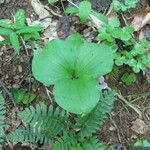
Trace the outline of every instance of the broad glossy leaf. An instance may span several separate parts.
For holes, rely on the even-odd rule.
[[[97,103],[99,99],[100,93],[100,89],[96,80],[96,78],[110,72],[113,66],[113,52],[109,47],[102,44],[86,43],[80,43],[76,42],[76,38],[74,38],[75,35],[69,38],[65,41],[59,40],[57,39],[49,42],[43,49],[44,50],[39,50],[35,52],[34,57],[32,63],[32,70],[34,75],[37,80],[46,84],[54,84],[54,95],[57,102],[60,106],[68,111],[78,114],[83,114],[87,113],[93,109]]]
[[[53,84],[57,81],[66,78],[70,78],[73,70],[74,66],[75,59],[74,50],[71,45],[67,42],[59,40],[53,40],[46,45],[43,50],[37,50],[39,51],[35,52],[34,57],[32,63],[32,70],[34,75],[37,80],[42,82],[46,84]]]
[[[19,54],[20,50],[20,46],[18,37],[16,33],[12,33],[10,36],[10,41],[17,54]]]
[[[113,65],[113,55],[112,50],[111,48],[107,46],[102,44],[89,43],[85,43],[80,46],[80,52],[77,59],[76,71],[78,75],[81,75],[86,74],[92,76],[94,78],[96,78],[104,75],[110,72],[111,72]]]
[[[87,19],[90,13],[91,9],[91,3],[87,1],[83,1],[80,3],[79,10],[79,14],[81,22],[82,23]]]
[[[97,80],[92,78],[93,77],[86,76],[82,76],[75,80],[68,79],[64,79],[57,82],[54,87],[54,93],[56,102],[64,109],[70,112],[78,114],[86,114],[88,113],[95,107],[99,100],[100,94],[100,89]]]

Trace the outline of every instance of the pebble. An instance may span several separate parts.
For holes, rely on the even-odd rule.
[[[111,131],[116,131],[116,127],[112,126],[108,129]]]
[[[21,77],[18,75],[17,75],[13,78],[17,80]]]
[[[19,88],[19,85],[17,84],[13,84],[12,87],[15,88]]]
[[[18,70],[21,74],[22,70],[22,66],[20,65],[18,65]]]

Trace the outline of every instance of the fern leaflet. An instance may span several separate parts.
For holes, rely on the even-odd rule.
[[[107,118],[107,112],[108,114],[111,110],[113,106],[113,104],[115,100],[115,92],[113,91],[105,91],[104,96],[103,98],[102,96],[98,104],[94,110],[89,114],[88,115],[83,117],[79,116],[76,119],[77,125],[76,123],[77,128],[80,128],[80,132],[79,133],[82,139],[83,138],[86,136],[90,137],[95,132],[96,132],[103,123],[103,119],[106,118]]]
[[[5,111],[5,105],[4,107],[5,103],[4,99],[1,93],[0,91],[0,148],[2,148],[2,147],[1,143],[5,141],[3,140],[4,134],[4,128],[5,124],[4,121],[5,115],[4,117]]]

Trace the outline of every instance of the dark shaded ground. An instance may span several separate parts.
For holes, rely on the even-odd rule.
[[[135,150],[132,145],[138,137],[139,138],[150,140],[150,97],[146,96],[142,96],[137,102],[132,103],[142,111],[143,115],[142,120],[148,125],[149,129],[145,134],[139,134],[135,132],[131,129],[133,123],[132,122],[139,118],[137,114],[132,109],[127,106],[120,100],[116,101],[116,103],[112,112],[110,115],[109,119],[106,119],[103,127],[97,133],[100,139],[108,145],[114,145],[116,150]],[[20,55],[16,55],[13,49],[9,46],[0,46],[0,79],[2,80],[4,85],[8,88],[12,87],[19,88],[25,88],[36,93],[38,95],[36,101],[33,102],[33,104],[38,103],[36,102],[43,100],[49,105],[50,101],[48,97],[44,86],[33,79],[31,69],[32,51],[29,56],[27,56],[23,47]],[[113,89],[115,89],[121,93],[126,99],[130,101],[138,97],[138,94],[148,92],[150,92],[150,86],[147,82],[144,75],[139,74],[136,83],[130,86],[125,86],[121,81],[119,77],[118,79],[112,78],[108,78],[108,85]],[[15,13],[17,9],[21,8],[25,9],[27,17],[36,16],[32,8],[27,0],[18,0],[5,5],[0,5],[0,18],[9,18]],[[136,9],[131,10],[126,13],[127,18],[133,17],[138,12],[144,10],[148,6],[149,2],[148,0],[141,0],[138,5]],[[79,22],[75,19],[76,23],[72,23],[72,15],[71,17],[68,29],[65,31],[69,36],[70,32],[70,26],[75,25],[71,31],[72,32],[78,31],[84,34],[84,29],[89,28],[88,25],[79,26]],[[107,9],[110,4],[105,1],[96,0],[92,0],[93,6],[97,11],[101,11]],[[64,24],[64,20],[59,20],[58,27],[62,31]],[[24,148],[22,148],[16,145],[16,150],[20,150]],[[97,1],[101,5],[97,9]],[[130,95],[134,94],[137,96],[131,97],[131,96]],[[91,29],[87,30],[91,32]],[[131,22],[130,18],[128,21]],[[66,29],[66,25],[64,28]]]

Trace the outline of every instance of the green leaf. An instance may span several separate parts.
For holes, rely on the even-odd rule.
[[[12,33],[10,36],[10,41],[17,54],[19,54],[20,50],[20,46],[18,36],[16,33]]]
[[[78,43],[74,37],[78,35],[72,35],[69,40],[64,41],[57,39],[51,41],[42,49],[44,50],[39,50],[35,52],[34,57],[32,63],[32,71],[34,75],[37,80],[46,84],[54,84],[54,96],[57,102],[60,106],[68,111],[79,114],[83,113],[87,113],[94,108],[99,99],[97,94],[98,90],[98,84],[95,79],[100,76],[104,75],[108,73],[112,70],[113,64],[113,53],[111,49],[107,46],[102,44],[88,43]],[[80,104],[84,103],[83,104],[87,103],[86,105],[82,105],[82,109]],[[91,93],[89,89],[91,86]],[[95,93],[95,97],[93,96]]]
[[[37,50],[39,51],[35,52],[34,57],[32,63],[32,71],[34,75],[37,80],[42,82],[46,84],[53,84],[57,81],[66,78],[71,78],[72,68],[74,68],[75,57],[74,54],[74,49],[72,49],[72,47],[69,42],[63,41],[56,39],[58,40],[53,40],[46,44],[43,50]]]
[[[32,70],[34,75],[36,79],[46,84],[53,84],[57,81],[66,78],[71,78],[74,71],[75,71],[77,75],[81,75],[81,76],[85,74],[92,76],[96,78],[103,75],[108,73],[112,70],[113,64],[113,55],[112,51],[108,46],[101,44],[89,43],[85,43],[80,46],[79,49],[74,49],[77,47],[74,45],[72,45],[66,41],[57,40],[53,40],[47,44],[43,50],[40,50],[36,52],[35,53],[32,64]],[[77,52],[78,50],[78,56],[76,56]]]
[[[123,31],[129,33],[127,34],[132,34],[134,32],[134,28],[131,26],[125,26],[124,28],[123,26]]]
[[[13,88],[10,90],[12,94],[14,99],[17,103],[21,103],[22,100],[26,93],[26,90],[22,89],[18,90],[18,89]]]
[[[25,26],[25,11],[23,9],[19,9],[15,15],[15,21],[17,25],[23,27],[21,26]]]
[[[57,2],[59,0],[49,0],[47,1],[51,4]]]
[[[9,29],[3,28],[0,27],[0,34],[7,34],[5,35],[10,34],[14,33],[13,32],[13,31]]]
[[[32,93],[27,92],[27,90],[25,89],[17,89],[13,88],[10,90],[12,94],[14,99],[18,104],[23,103],[24,104],[28,104],[32,102],[36,97],[36,95]]]
[[[90,13],[93,15],[101,21],[106,24],[108,24],[108,18],[104,15],[102,13],[92,12]]]
[[[79,13],[79,9],[75,7],[68,7],[65,11],[65,13]]]
[[[72,80],[70,79],[64,79],[60,81],[57,82],[54,87],[54,93],[56,102],[64,109],[70,112],[78,114],[84,114],[84,115],[88,113],[95,107],[99,100],[100,95],[100,91],[97,80],[92,78],[88,76],[82,76],[84,77],[80,77],[77,79]]]
[[[124,73],[122,77],[121,76],[121,80],[127,85],[130,85],[136,81],[136,75],[133,73]]]
[[[67,38],[66,40],[71,44],[78,47],[75,48],[78,48],[82,43],[83,45],[83,39],[82,39],[80,34],[78,33],[74,33],[76,34],[73,34],[68,37]]]
[[[78,56],[77,61],[76,70],[78,75],[81,75],[86,74],[92,76],[94,78],[96,78],[104,75],[110,72],[111,72],[113,65],[113,57],[112,49],[106,45],[102,44],[90,43],[85,43],[81,45],[79,50],[80,52]]]
[[[91,3],[87,1],[82,1],[79,6],[79,14],[81,22],[81,23],[85,22],[85,21],[88,17],[90,13],[91,9]]]
[[[143,140],[143,147],[149,147],[150,149],[150,142],[146,140]]]
[[[134,147],[146,147],[144,148],[149,147],[150,147],[150,142],[146,140],[142,140],[138,139],[134,144]]]
[[[0,40],[0,44],[10,44],[11,42],[10,43],[10,38],[6,38],[5,40],[1,41]]]
[[[110,26],[115,27],[119,27],[120,26],[120,22],[118,18],[114,17],[112,18],[108,21],[108,22]]]
[[[17,34],[30,33],[37,31],[42,31],[43,29],[40,25],[36,25],[34,26],[26,26],[16,32]]]
[[[1,19],[0,22],[0,26],[6,28],[12,29],[12,30],[16,29],[20,29],[22,27],[17,26],[16,24],[12,23],[12,21],[8,19]]]
[[[118,11],[122,9],[122,3],[117,0],[113,0],[113,1],[112,5],[115,11]]]

